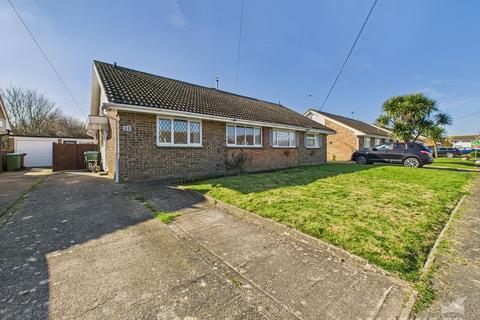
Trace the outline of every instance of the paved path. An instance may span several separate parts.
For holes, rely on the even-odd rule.
[[[225,270],[229,271],[234,283],[243,289],[247,295],[263,296],[269,304],[269,308],[279,310],[273,314],[283,318],[314,319],[351,319],[392,318],[399,316],[409,297],[410,292],[402,282],[387,276],[367,270],[352,260],[347,261],[334,255],[327,246],[313,246],[293,240],[290,235],[268,230],[261,225],[244,221],[202,201],[186,209],[179,209],[184,213],[169,226],[187,246],[198,252],[208,261],[216,266],[223,266]],[[160,211],[175,211],[182,207],[182,199],[193,197],[192,193],[146,182],[130,186],[138,196],[154,204]]]
[[[207,205],[201,197],[174,189],[146,184],[130,187],[116,186],[108,179],[89,175],[72,173],[60,173],[49,176],[41,187],[33,191],[0,232],[0,318],[7,319],[295,319],[341,318],[398,315],[408,291],[394,279],[362,269],[341,261],[321,250],[298,243],[284,235],[269,233]],[[163,224],[151,214],[133,193],[139,193],[163,210],[180,210],[185,214],[169,226]]]
[[[460,208],[449,229],[445,238],[447,249],[441,251],[435,262],[436,270],[433,277],[433,286],[437,294],[437,298],[429,308],[416,316],[420,319],[480,319],[480,178],[477,178],[472,194],[468,196]]]

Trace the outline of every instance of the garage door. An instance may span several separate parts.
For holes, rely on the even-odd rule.
[[[24,165],[27,167],[47,167],[52,166],[52,141],[26,140],[16,140],[16,147],[15,152],[22,153],[26,153]]]

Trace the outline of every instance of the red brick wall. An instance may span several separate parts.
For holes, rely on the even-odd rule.
[[[162,179],[180,178],[225,173],[225,160],[242,151],[246,153],[250,160],[246,169],[253,171],[287,167],[300,165],[326,163],[326,155],[325,140],[320,149],[307,149],[303,147],[303,136],[301,132],[300,146],[296,148],[274,148],[269,146],[269,128],[263,128],[263,148],[238,148],[226,147],[226,124],[221,122],[207,121],[202,121],[202,147],[157,147],[156,142],[156,116],[137,113],[127,113],[121,112],[119,124],[120,128],[119,139],[119,170],[121,180]],[[132,132],[123,132],[121,128],[125,125],[131,126]],[[114,152],[109,149],[109,160],[114,161]],[[109,147],[115,145],[109,141]],[[111,167],[109,162],[109,172]]]

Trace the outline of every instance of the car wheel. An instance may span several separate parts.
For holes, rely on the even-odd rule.
[[[421,165],[419,160],[418,159],[413,157],[408,157],[410,158],[406,158],[403,162],[403,165],[407,167],[413,167],[417,168]]]
[[[454,154],[449,152],[447,154],[446,152],[446,157],[449,158],[453,158],[454,156]]]
[[[357,164],[358,164],[362,165],[367,164],[367,158],[364,156],[357,156],[355,160]]]

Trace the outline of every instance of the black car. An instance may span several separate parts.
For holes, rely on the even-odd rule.
[[[462,155],[461,151],[456,148],[450,147],[437,147],[438,158],[439,157],[445,157],[449,158],[458,157],[462,156]],[[434,149],[432,148],[431,148],[432,150]]]
[[[408,167],[419,167],[433,162],[433,158],[431,154],[432,153],[430,149],[422,144],[413,142],[415,143],[387,143],[379,145],[373,148],[366,148],[355,151],[352,155],[352,160],[359,164],[365,164],[377,162],[402,164]]]

